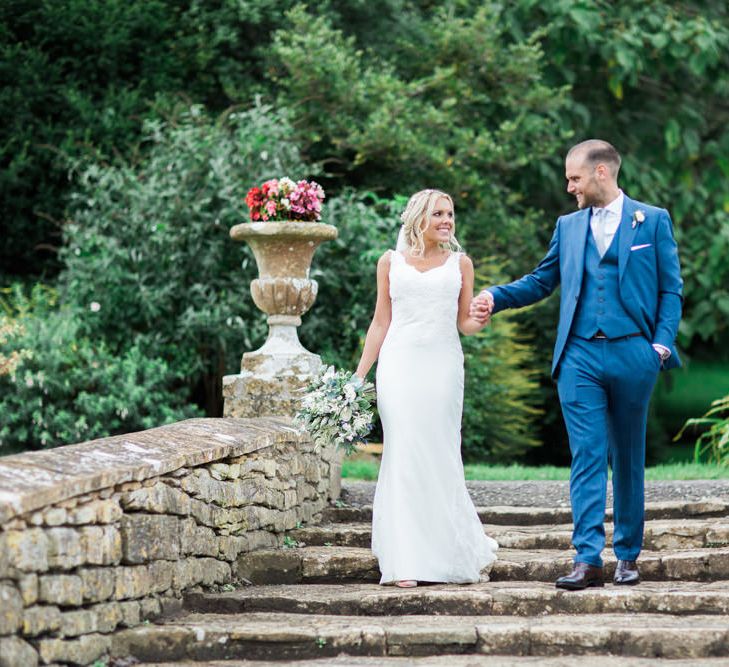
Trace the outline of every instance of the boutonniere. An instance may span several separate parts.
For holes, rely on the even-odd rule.
[[[639,224],[643,223],[645,219],[645,213],[641,210],[636,210],[633,215],[632,220],[631,228],[634,229]]]

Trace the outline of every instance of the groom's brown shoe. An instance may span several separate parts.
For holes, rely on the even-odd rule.
[[[567,590],[582,590],[589,587],[600,587],[604,586],[603,571],[602,567],[593,566],[586,563],[578,562],[574,563],[573,570],[570,574],[559,578],[556,582],[556,587]]]
[[[635,585],[640,583],[640,576],[636,561],[632,561],[618,560],[615,571],[613,580],[615,585]]]

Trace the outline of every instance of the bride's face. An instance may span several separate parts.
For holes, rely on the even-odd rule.
[[[441,197],[436,202],[433,212],[423,233],[423,237],[426,244],[430,244],[447,243],[453,234],[455,225],[453,207],[448,199]]]

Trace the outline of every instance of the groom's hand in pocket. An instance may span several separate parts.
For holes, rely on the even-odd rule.
[[[493,297],[489,291],[483,290],[480,294],[475,297],[471,302],[469,310],[469,316],[480,323],[485,324],[490,318],[494,303]]]

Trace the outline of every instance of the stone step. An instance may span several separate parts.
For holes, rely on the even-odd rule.
[[[687,582],[644,582],[638,587],[607,586],[574,593],[556,589],[552,582],[492,582],[461,586],[452,584],[422,585],[410,590],[370,583],[253,586],[226,593],[189,593],[185,599],[185,610],[199,613],[238,614],[254,612],[281,612],[311,614],[381,616],[386,615],[493,615],[538,616],[548,614],[648,613],[695,615],[729,614],[729,586],[724,581],[707,583]]]
[[[526,656],[599,655],[693,659],[729,656],[729,624],[723,616],[692,616],[689,633],[685,618],[666,615],[641,614],[557,615],[525,618],[505,616],[397,616],[372,617],[253,613],[239,616],[190,614],[162,625],[141,626],[116,633],[112,639],[111,656],[151,661],[218,660],[242,658],[260,660],[286,660],[335,656],[339,654],[377,656],[423,656],[447,653]]]
[[[515,526],[549,524],[567,524],[572,522],[571,510],[567,507],[532,507],[493,506],[476,508],[483,523]],[[729,502],[719,499],[708,499],[697,501],[672,501],[646,503],[646,519],[678,519],[724,517],[729,516]],[[342,522],[347,523],[372,521],[372,505],[352,506],[339,505],[326,508],[323,512],[322,522]],[[606,520],[612,521],[612,508],[606,511]]]
[[[653,520],[646,523],[644,537],[644,548],[651,551],[729,546],[729,521],[726,517],[701,520]],[[522,549],[567,549],[571,548],[572,524],[508,526],[488,523],[484,527],[487,534],[496,539],[503,548]],[[291,537],[308,546],[336,546],[369,547],[371,543],[371,525],[367,523],[331,523],[305,527],[289,532]],[[612,524],[607,524],[606,531],[609,546],[612,537]]]
[[[729,658],[701,658],[699,663],[693,659],[638,658],[619,656],[590,656],[588,665],[584,656],[566,656],[552,657],[532,656],[468,655],[447,654],[435,656],[413,658],[405,657],[375,657],[343,655],[331,658],[318,658],[307,660],[279,661],[275,663],[276,667],[378,667],[382,665],[389,667],[729,667]],[[219,661],[205,661],[206,667],[271,667],[271,661],[249,660],[233,660]],[[135,663],[133,667],[169,667],[170,662],[156,662],[154,663]],[[201,663],[188,661],[182,662],[175,661],[175,667],[199,667]]]
[[[239,557],[236,564],[236,572],[239,578],[255,584],[321,583],[334,583],[340,581],[379,581],[380,577],[377,560],[369,549],[350,547],[304,547],[298,548],[251,552]],[[729,579],[729,547],[716,549],[670,550],[657,552],[645,551],[639,557],[641,577],[647,581],[709,581]],[[553,581],[569,571],[573,556],[573,551],[500,549],[490,574],[492,581]],[[612,554],[604,554],[606,577],[612,577],[615,561]]]

